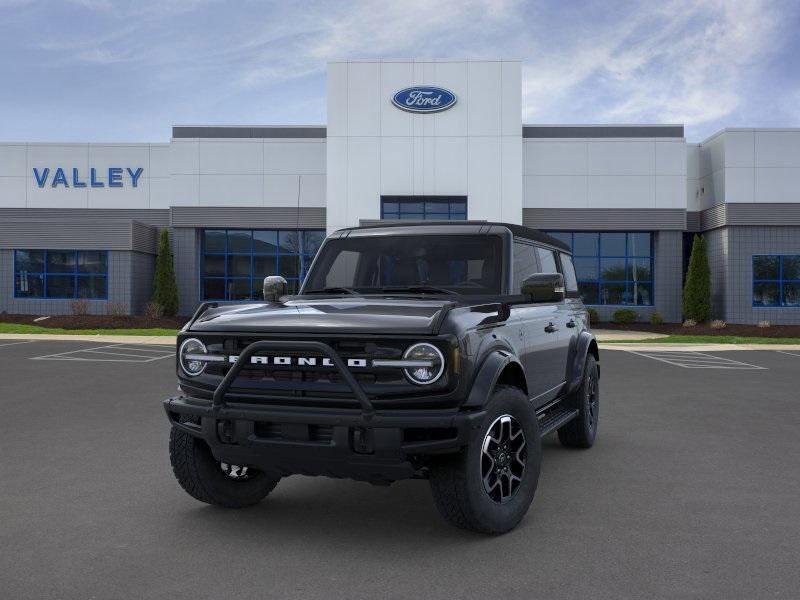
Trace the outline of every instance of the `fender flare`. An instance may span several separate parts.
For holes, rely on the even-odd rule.
[[[572,357],[570,368],[571,377],[569,379],[568,392],[572,392],[579,387],[583,379],[584,371],[587,356],[590,352],[596,357],[599,363],[599,352],[595,336],[588,331],[582,331],[578,337]],[[599,365],[598,367],[598,379],[599,377]]]
[[[463,406],[468,407],[483,407],[488,401],[492,391],[505,368],[510,364],[515,364],[520,370],[524,379],[525,373],[519,360],[508,350],[501,348],[494,348],[487,353],[487,355],[481,363],[473,380],[469,394]]]

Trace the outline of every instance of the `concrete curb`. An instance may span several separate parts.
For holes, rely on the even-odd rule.
[[[149,336],[127,335],[86,335],[78,334],[74,335],[66,334],[0,334],[0,340],[44,341],[88,341],[101,343],[118,344],[172,345],[176,343],[176,336]]]
[[[762,351],[791,351],[800,353],[800,345],[794,344],[702,344],[698,343],[692,344],[670,343],[663,344],[653,343],[642,344],[630,343],[598,343],[599,347],[604,350],[610,350],[644,352],[698,352],[747,351],[757,350]]]

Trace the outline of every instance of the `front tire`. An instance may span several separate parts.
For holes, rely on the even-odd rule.
[[[568,405],[578,409],[578,416],[558,430],[558,436],[561,444],[567,447],[588,448],[593,445],[597,434],[600,392],[599,387],[599,371],[595,357],[589,353],[586,360],[583,379],[580,386],[568,399]]]
[[[498,386],[489,401],[486,414],[478,427],[473,430],[468,446],[458,454],[450,457],[443,457],[432,465],[430,482],[435,504],[444,518],[455,526],[477,532],[495,534],[504,533],[514,528],[524,517],[533,499],[538,482],[541,457],[541,443],[537,417],[525,394],[515,387]]]
[[[170,459],[174,474],[182,488],[190,495],[201,502],[231,508],[241,508],[257,504],[273,490],[281,477],[250,468],[228,465],[215,459],[205,442],[173,426],[170,433],[169,447]]]

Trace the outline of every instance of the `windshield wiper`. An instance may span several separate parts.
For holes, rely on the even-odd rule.
[[[432,293],[454,295],[454,291],[443,288],[426,285],[413,285],[411,286],[385,286],[380,288],[380,292],[393,292],[426,293]]]
[[[325,287],[327,288],[316,289],[305,292],[307,294],[316,294],[329,293],[333,294],[338,293],[343,293],[353,295],[358,295],[358,292],[357,292],[351,288],[345,287]]]

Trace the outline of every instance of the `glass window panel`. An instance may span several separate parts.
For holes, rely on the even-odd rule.
[[[625,281],[625,258],[602,258],[600,262],[601,264],[601,270],[600,274],[601,280],[610,281]]]
[[[512,293],[521,294],[522,283],[529,277],[538,271],[538,263],[535,246],[519,242],[514,242],[513,247],[513,286]],[[457,281],[463,280],[463,277]]]
[[[233,300],[243,300],[250,299],[252,294],[251,285],[251,281],[248,277],[247,279],[227,279],[228,299]]]
[[[626,303],[643,306],[649,306],[653,304],[652,288],[652,284],[648,283],[631,283],[629,285],[629,296]]]
[[[299,267],[299,256],[279,256],[279,262],[278,273],[285,278],[298,277],[300,272]]]
[[[48,273],[71,273],[75,271],[75,251],[57,251],[51,250],[47,252],[47,269]]]
[[[578,283],[579,292],[583,302],[590,305],[595,305],[599,303],[598,296],[599,287],[597,283],[583,282]]]
[[[449,220],[449,216],[448,213],[427,213],[425,218],[427,219],[425,220]]]
[[[424,215],[421,213],[402,213],[398,216],[402,220],[424,220]]]
[[[14,252],[16,261],[15,267],[17,271],[44,272],[44,251],[32,250],[18,250]]]
[[[252,250],[252,235],[250,231],[240,230],[228,230],[227,235],[228,246],[227,253],[250,253]]]
[[[210,300],[216,300],[225,299],[225,279],[203,279],[203,290],[204,298]]]
[[[567,255],[561,252],[560,259],[562,267],[562,271],[564,275],[566,291],[569,292],[574,292],[578,290],[577,286],[576,273],[571,258]]]
[[[297,294],[299,287],[299,281],[295,279],[288,279],[287,282],[287,294]]]
[[[800,255],[794,255],[792,256],[783,256],[782,259],[783,264],[782,267],[782,276],[783,280],[800,280]]]
[[[450,213],[466,213],[466,202],[462,200],[463,201],[456,201],[450,202]]]
[[[44,296],[44,276],[40,274],[33,274],[23,271],[22,273],[18,273],[15,278],[15,295],[18,297],[32,297],[40,298]]]
[[[424,211],[427,213],[445,213],[445,214],[449,212],[449,203],[446,201],[426,201]]]
[[[303,233],[304,245],[303,252],[308,255],[313,255],[317,252],[325,237],[325,231],[307,231]]]
[[[253,232],[253,252],[264,254],[274,254],[278,252],[278,231],[259,230]]]
[[[400,205],[400,213],[417,213],[421,214],[424,213],[424,202],[401,202]]]
[[[382,218],[386,220],[399,220],[400,216],[399,217],[399,213],[384,213]]]
[[[783,293],[782,304],[785,306],[800,306],[800,282],[788,283],[789,282],[783,284]]]
[[[583,280],[598,281],[599,266],[599,262],[597,258],[573,258],[578,280]]]
[[[537,247],[536,250],[539,262],[539,268],[541,273],[557,273],[558,271],[556,264],[555,255],[553,251]]]
[[[565,243],[568,247],[572,248],[572,234],[568,232],[548,232],[548,235]]]
[[[204,230],[204,248],[205,252],[224,253],[226,248],[226,232],[223,230]]]
[[[600,252],[601,256],[611,257],[626,256],[626,233],[612,233],[605,232],[600,235]]]
[[[754,256],[753,261],[753,279],[758,280],[777,280],[779,277],[779,257],[775,256]]]
[[[652,281],[651,260],[648,258],[628,258],[628,271],[627,278],[632,281]]]
[[[384,201],[382,204],[382,207],[384,214],[389,213],[399,213],[399,203],[395,202],[388,202]]]
[[[244,256],[230,255],[227,258],[227,274],[229,277],[234,276],[244,276],[249,277],[251,274],[251,257],[248,255]]]
[[[276,256],[254,256],[253,261],[253,275],[256,277],[262,278],[267,276],[279,274],[278,273]]]
[[[208,255],[204,257],[203,264],[203,274],[213,276],[225,276],[225,256],[219,255]]]
[[[47,298],[73,298],[75,295],[74,280],[74,276],[56,275],[47,275]]]
[[[107,253],[104,251],[78,251],[78,271],[85,273],[107,273]]]
[[[95,299],[99,299],[106,298],[107,292],[107,276],[89,275],[78,276],[78,289],[77,294],[78,298]]]
[[[628,233],[628,255],[631,256],[647,257],[651,256],[651,234],[647,232],[639,232],[635,233]]]
[[[753,304],[757,306],[777,306],[779,301],[779,291],[780,285],[777,283],[755,283],[753,289]]]
[[[574,246],[573,251],[575,256],[597,256],[599,252],[599,233],[594,233],[576,232],[574,235]]]
[[[279,234],[279,245],[281,253],[298,253],[301,251],[300,244],[300,231],[281,231]]]
[[[466,220],[467,218],[466,214],[465,213],[462,213],[458,214],[452,214],[451,216],[451,220]]]
[[[619,284],[603,284],[600,288],[600,304],[613,305],[622,304],[626,304],[625,283],[621,283]]]

